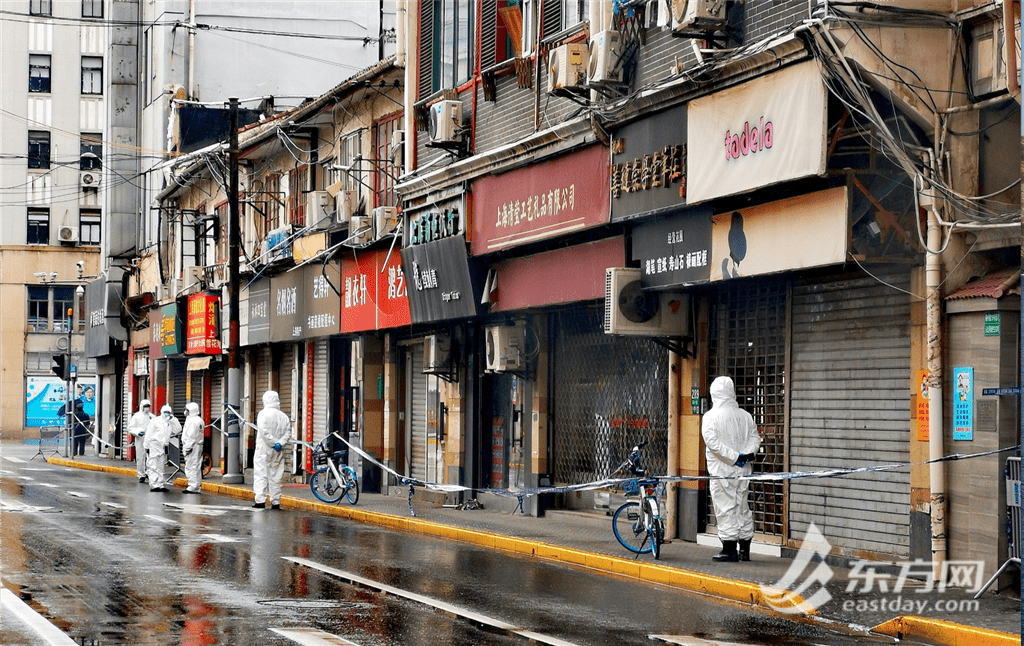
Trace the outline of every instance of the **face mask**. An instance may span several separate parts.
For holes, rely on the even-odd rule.
[[[169,419],[171,416],[171,414],[165,412],[163,415],[164,417]]]

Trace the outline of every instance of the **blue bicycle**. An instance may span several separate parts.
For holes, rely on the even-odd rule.
[[[638,497],[638,500],[628,500],[615,511],[612,521],[614,534],[621,545],[634,554],[654,553],[654,559],[659,559],[661,546],[664,541],[664,523],[660,513],[659,494],[658,490],[659,484],[657,479],[645,478],[646,472],[640,461],[640,451],[648,442],[644,442],[633,448],[628,458],[612,475],[626,471],[637,477],[624,482],[623,487],[627,497]]]
[[[358,479],[355,470],[342,460],[346,457],[347,451],[332,451],[326,446],[329,436],[319,442],[313,449],[313,472],[310,482],[312,493],[320,500],[327,503],[336,503],[343,497],[351,504],[356,504],[359,497]]]

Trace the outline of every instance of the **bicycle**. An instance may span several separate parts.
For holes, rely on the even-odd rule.
[[[624,481],[623,488],[628,497],[638,496],[639,500],[628,500],[616,510],[612,518],[613,532],[621,545],[638,556],[642,554],[653,553],[655,559],[659,559],[661,546],[664,541],[664,522],[660,515],[659,492],[659,483],[657,479],[644,477],[647,473],[640,461],[640,450],[649,442],[645,441],[632,448],[628,458],[614,471],[613,476],[625,470],[638,477]]]
[[[314,495],[320,500],[327,503],[334,503],[340,501],[343,496],[350,504],[355,505],[359,497],[358,479],[355,470],[350,466],[342,462],[342,458],[346,455],[346,451],[332,451],[326,446],[330,435],[319,442],[313,449],[313,467],[314,471],[310,481],[310,487]]]

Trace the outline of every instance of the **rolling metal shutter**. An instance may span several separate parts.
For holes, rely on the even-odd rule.
[[[410,457],[409,475],[413,478],[425,480],[427,476],[426,472],[427,452],[427,423],[426,412],[427,390],[427,376],[423,374],[423,354],[422,345],[417,344],[408,352],[406,365],[409,366],[409,388],[410,398],[409,407],[409,441],[410,445],[408,453]]]
[[[909,461],[910,377],[910,297],[897,289],[908,289],[909,279],[904,275],[881,277],[896,289],[869,277],[793,286],[790,404],[790,470],[803,471]],[[790,487],[790,535],[802,535],[813,521],[832,544],[848,550],[862,550],[909,556],[910,470],[901,470],[830,478],[794,480]]]
[[[174,414],[179,420],[184,418],[184,408],[187,401],[187,386],[189,377],[186,360],[170,360],[173,378],[173,400],[171,404]]]
[[[330,398],[329,387],[329,349],[330,343],[328,339],[314,341],[313,372],[313,432],[312,436],[314,445],[319,442],[327,435],[328,411]]]
[[[631,447],[644,440],[651,441],[641,455],[649,473],[661,475],[667,471],[668,351],[648,338],[607,335],[602,330],[603,305],[570,308],[554,315],[554,477],[558,484],[580,484],[606,478],[627,457]]]
[[[293,370],[295,365],[294,354],[295,345],[289,343],[284,346],[281,356],[279,367],[279,394],[281,402],[281,410],[292,419],[295,420],[295,416],[292,415],[292,392],[294,383],[293,374]]]
[[[255,388],[253,406],[253,416],[262,406],[262,397],[265,392],[270,389],[271,353],[269,346],[262,346],[258,348],[256,356],[256,365],[254,378]]]
[[[134,388],[132,388],[134,379],[131,362],[127,364],[123,374],[120,418],[118,426],[119,436],[118,446],[121,452],[120,455],[122,459],[127,459],[127,449],[129,444],[129,440],[127,432],[128,423],[134,413],[132,409],[132,395],[138,395]]]
[[[190,396],[187,401],[194,402],[199,405],[200,411],[202,411],[204,402],[203,399],[203,386],[206,370],[196,370],[189,373],[190,389]]]
[[[227,439],[225,434],[227,430],[221,420],[224,410],[224,400],[225,372],[228,365],[224,362],[220,364],[212,364],[210,371],[211,386],[210,395],[210,419],[206,422],[213,423],[221,432],[211,429],[211,457],[215,465],[219,463],[221,458],[225,456]]]

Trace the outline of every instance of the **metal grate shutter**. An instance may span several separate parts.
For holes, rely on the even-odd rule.
[[[868,277],[795,286],[793,293],[793,332],[791,402],[791,470],[801,471],[909,461],[910,377],[910,307],[908,295]],[[865,550],[909,556],[910,470],[860,474],[836,478],[793,481],[790,487],[791,533],[803,533],[813,521],[832,544],[850,550]],[[880,279],[900,289],[909,289],[909,276],[884,276]]]
[[[170,360],[172,370],[173,382],[173,400],[171,404],[174,414],[180,421],[184,416],[184,408],[187,401],[187,391],[189,375],[187,371],[187,361],[183,360]]]
[[[730,281],[720,287],[711,320],[709,339],[709,382],[719,376],[730,376],[735,383],[738,405],[753,416],[762,440],[763,459],[753,464],[756,473],[785,472],[786,437],[785,432],[786,317],[787,287],[783,282],[764,280],[752,281]],[[785,485],[779,482],[751,482],[750,499],[756,533],[785,536]],[[710,495],[707,499],[708,525],[717,525]]]
[[[434,54],[434,2],[430,0],[426,0],[409,6],[418,6],[420,11],[419,82],[418,99],[422,100],[433,92]]]
[[[330,397],[329,392],[329,364],[328,360],[330,341],[325,339],[314,342],[313,373],[313,431],[312,438],[314,444],[322,440],[327,434],[328,410]]]
[[[545,38],[561,31],[562,27],[562,0],[544,0],[542,7],[543,14],[541,17],[542,26],[541,31],[541,38]]]
[[[294,354],[295,345],[290,343],[284,346],[281,355],[279,367],[279,394],[281,402],[281,410],[294,421],[297,416],[293,416],[292,411],[292,393],[294,381],[293,369],[295,365]]]
[[[197,370],[189,373],[190,387],[190,396],[187,401],[196,402],[202,412],[204,402],[203,399],[203,386],[206,370]]]
[[[643,440],[650,440],[643,457],[650,474],[665,474],[667,467],[668,351],[647,338],[606,335],[602,329],[603,305],[573,308],[554,315],[554,478],[560,484],[579,484],[605,478],[626,458],[631,447]]]
[[[133,394],[136,398],[141,399],[138,395],[134,386],[134,377],[131,362],[128,362],[123,373],[121,407],[118,429],[119,440],[118,445],[121,450],[121,455],[122,459],[127,459],[127,449],[129,445],[129,440],[127,432],[128,422],[134,413],[132,409],[133,403]]]
[[[486,69],[494,65],[496,61],[497,18],[497,2],[483,2],[481,9],[481,69]]]
[[[410,423],[409,427],[410,457],[410,470],[409,475],[415,479],[426,480],[427,436],[427,420],[426,413],[427,391],[427,379],[423,372],[423,354],[422,345],[418,344],[412,347],[408,354],[407,366],[409,366],[410,396],[409,411]]]

